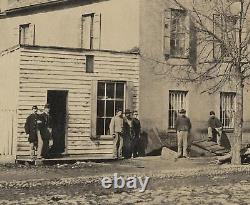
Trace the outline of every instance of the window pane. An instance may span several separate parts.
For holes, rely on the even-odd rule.
[[[116,98],[122,98],[123,100],[124,96],[124,83],[117,83],[116,86]]]
[[[106,116],[109,117],[113,117],[115,115],[114,112],[114,101],[112,100],[107,100],[106,103]]]
[[[120,110],[124,110],[124,101],[116,101],[115,104],[115,110],[122,109]]]
[[[98,100],[97,103],[97,116],[99,117],[103,117],[104,116],[105,102],[104,100]]]
[[[104,98],[105,96],[105,83],[101,82],[98,82],[98,91],[97,92],[98,98]]]
[[[115,91],[114,87],[115,89],[115,84],[113,83],[107,83],[106,94],[108,99],[109,98],[114,99],[114,89]]]
[[[97,118],[97,126],[96,127],[97,131],[96,129],[97,135],[103,135],[104,133],[104,119],[102,118]]]
[[[106,135],[110,134],[109,130],[109,126],[110,124],[111,118],[106,118],[105,121],[105,133]]]
[[[222,123],[224,128],[233,129],[234,127],[234,122],[235,104],[235,93],[223,92],[220,97],[220,119]]]

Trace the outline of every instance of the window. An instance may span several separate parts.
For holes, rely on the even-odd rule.
[[[19,28],[19,44],[24,45],[29,44],[29,34],[30,24],[22,24],[24,25],[20,25]]]
[[[107,82],[103,81],[99,81],[97,87],[97,122],[96,131],[97,135],[105,135],[109,134],[109,126],[111,119],[115,114],[115,112],[118,108],[124,110],[125,104],[125,83],[123,82],[117,82],[109,81]]]
[[[233,92],[222,92],[220,95],[220,119],[222,123],[224,128],[229,129],[233,129],[234,127],[234,116],[236,103],[235,102],[235,98],[236,94]]]
[[[92,14],[86,14],[82,16],[82,27],[81,32],[82,30],[81,41],[81,47],[87,49],[93,49],[93,41],[94,37],[93,33],[94,29],[94,13],[90,13]]]
[[[33,24],[27,23],[29,24],[25,24],[19,25],[19,44],[24,45],[34,45],[35,43],[35,25]]]
[[[219,60],[221,60],[226,59],[230,57],[230,52],[227,47],[231,45],[233,46],[235,44],[236,40],[236,33],[237,29],[236,28],[237,22],[237,18],[232,16],[226,16],[222,17],[221,15],[214,14],[213,17],[213,29],[214,33],[218,38],[217,40],[214,36],[213,49],[213,55],[214,59]],[[219,39],[223,42],[219,42],[218,40]]]
[[[185,45],[186,43],[186,38],[187,34],[185,26],[186,21],[185,21],[187,14],[187,12],[183,10],[171,9],[171,19],[170,38],[170,55],[173,57],[185,57],[185,56],[187,45]]]
[[[186,109],[187,107],[187,99],[186,101],[187,93],[189,92],[185,91],[169,91],[169,127],[170,129],[174,129],[175,127],[175,121],[177,117],[177,115],[181,109]]]
[[[86,55],[86,73],[93,73],[94,71],[94,55]]]

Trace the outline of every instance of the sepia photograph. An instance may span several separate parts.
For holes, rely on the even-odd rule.
[[[50,204],[85,205],[250,205],[250,9],[250,0],[0,0],[0,205],[45,205]]]

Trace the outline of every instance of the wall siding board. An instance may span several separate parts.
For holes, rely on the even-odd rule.
[[[109,137],[101,136],[101,140],[91,141],[91,89],[93,80],[101,80],[128,81],[133,82],[134,87],[133,92],[133,98],[134,108],[138,109],[139,101],[139,60],[137,56],[133,54],[129,55],[127,54],[104,52],[102,51],[89,53],[89,52],[53,50],[44,48],[37,50],[22,48],[20,58],[20,86],[18,108],[18,127],[17,125],[18,138],[17,151],[18,155],[27,155],[29,150],[29,145],[26,134],[24,132],[24,125],[26,118],[30,113],[31,106],[35,104],[41,109],[46,102],[47,98],[47,90],[68,90],[68,109],[67,154],[85,154],[89,155],[100,154],[104,156],[112,156],[112,151],[113,140]],[[95,54],[95,68],[94,73],[85,73],[85,54]]]

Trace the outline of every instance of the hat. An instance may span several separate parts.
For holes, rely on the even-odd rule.
[[[185,109],[181,109],[179,113],[181,114],[185,114],[186,112],[186,110]]]
[[[32,111],[33,109],[37,109],[39,108],[35,105],[33,106],[32,107]]]
[[[45,104],[44,109],[46,108],[50,108],[50,105],[49,104]]]
[[[210,111],[210,115],[215,115],[215,112],[214,111]]]
[[[124,113],[125,114],[130,114],[132,112],[128,109],[126,109]]]

